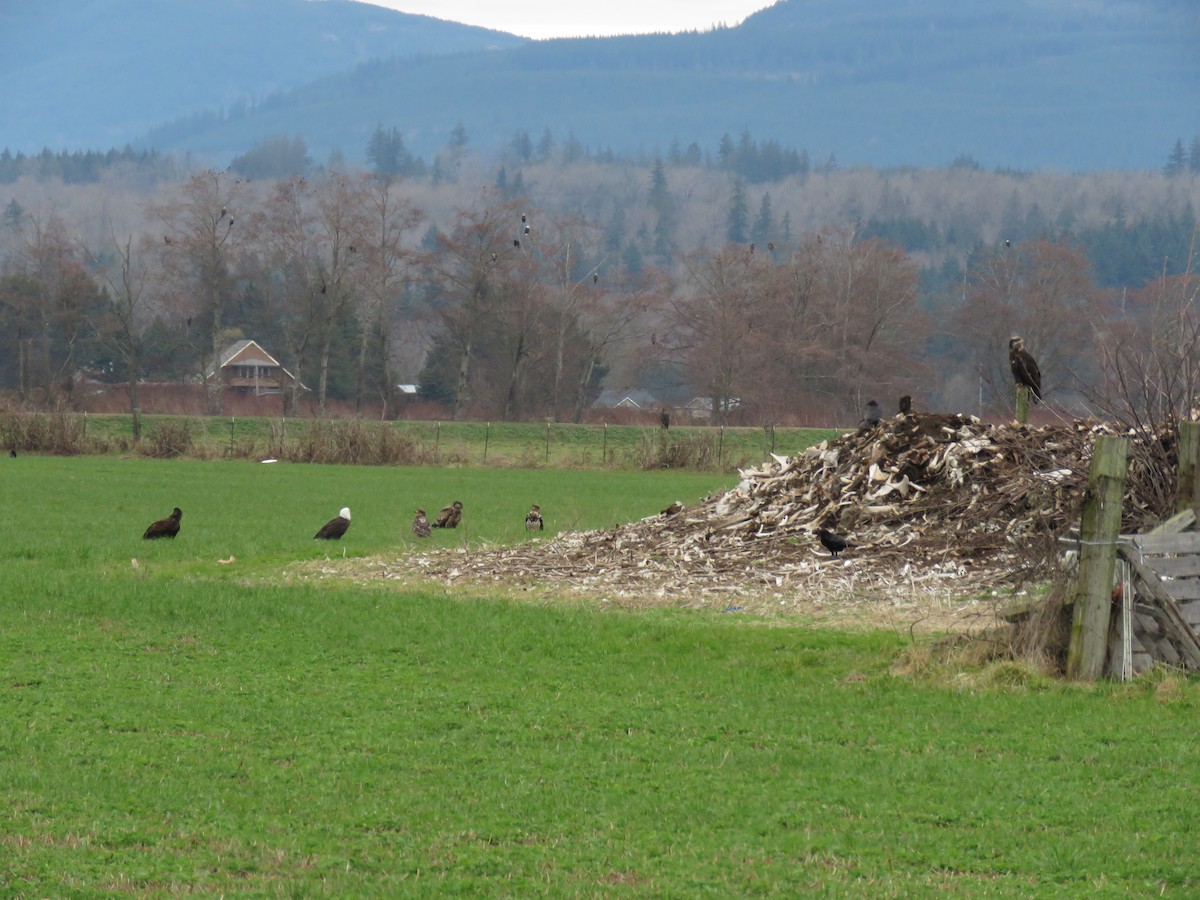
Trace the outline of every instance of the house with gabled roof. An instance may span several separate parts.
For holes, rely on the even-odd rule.
[[[210,366],[205,374],[205,381],[211,381],[214,376],[214,371],[219,370],[222,384],[228,389],[238,393],[258,395],[278,394],[293,387],[296,378],[254,340],[240,340],[221,351],[216,367]]]

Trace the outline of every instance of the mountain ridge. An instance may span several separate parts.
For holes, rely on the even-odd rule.
[[[715,146],[722,135],[748,132],[844,165],[939,166],[966,154],[990,166],[1071,170],[1156,167],[1173,141],[1200,132],[1200,110],[1187,98],[1200,96],[1200,56],[1193,51],[1200,29],[1200,7],[1177,0],[1013,1],[1000,7],[939,0],[782,0],[734,26],[673,34],[529,41],[495,32],[463,31],[436,52],[375,55],[295,84],[262,85],[227,104],[188,105],[124,135],[138,147],[194,154],[220,165],[266,139],[301,136],[318,161],[334,152],[362,162],[370,134],[378,125],[397,129],[412,152],[431,157],[461,125],[475,149],[498,154],[519,131],[573,139],[591,150],[657,155],[673,141]],[[338,0],[319,4],[343,15],[353,7],[408,19],[407,15]],[[298,0],[255,0],[282,9],[295,8]],[[217,7],[255,6],[247,0],[221,0]]]

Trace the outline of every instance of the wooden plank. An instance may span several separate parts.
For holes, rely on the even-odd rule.
[[[1195,630],[1196,626],[1200,626],[1200,602],[1191,601],[1178,604],[1183,617]]]
[[[1194,509],[1188,508],[1177,513],[1151,530],[1148,534],[1171,534],[1186,531],[1198,521]]]
[[[1162,577],[1182,578],[1200,576],[1200,555],[1185,555],[1183,556],[1166,557],[1148,556],[1143,560],[1146,564]]]
[[[1189,668],[1200,668],[1200,639],[1189,623],[1185,620],[1179,607],[1163,586],[1157,575],[1140,560],[1136,549],[1123,544],[1117,546],[1118,554],[1128,562],[1135,576],[1142,583],[1138,586],[1151,595],[1165,614],[1163,624],[1169,626],[1172,634],[1179,644],[1186,664]]]
[[[1132,541],[1143,553],[1152,554],[1177,553],[1200,553],[1200,532],[1186,532],[1174,534],[1149,534],[1129,536]]]
[[[1188,601],[1200,599],[1200,581],[1193,579],[1183,579],[1181,580],[1163,580],[1162,584],[1173,599],[1177,601]]]

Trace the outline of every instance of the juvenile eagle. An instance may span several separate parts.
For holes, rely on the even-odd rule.
[[[432,526],[439,528],[456,528],[461,520],[463,505],[460,501],[454,501],[453,505],[442,508]]]
[[[1041,387],[1041,373],[1037,363],[1029,352],[1025,349],[1023,339],[1019,336],[1013,336],[1009,342],[1009,353],[1010,367],[1016,384],[1027,387],[1036,402],[1042,400]]]
[[[544,520],[541,513],[539,505],[533,504],[529,512],[525,518],[525,526],[527,530],[544,530]]]
[[[431,526],[426,517],[425,509],[418,509],[412,523],[412,531],[415,536],[420,537],[429,537],[431,533]]]
[[[899,413],[902,415],[909,415],[912,410],[912,399],[910,395],[904,395],[899,398],[898,405]]]
[[[143,535],[144,539],[173,538],[177,535],[180,529],[181,510],[177,506],[168,517],[154,522],[147,528]]]
[[[338,540],[345,534],[350,524],[351,512],[348,507],[341,509],[339,515],[328,521],[314,536],[314,540]]]
[[[876,400],[870,400],[865,408],[864,417],[859,423],[858,430],[861,433],[875,427],[881,420],[882,414],[881,409]]]

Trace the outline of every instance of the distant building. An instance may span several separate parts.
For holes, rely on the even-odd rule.
[[[238,393],[258,395],[278,394],[291,389],[297,380],[282,365],[253,340],[242,340],[231,345],[220,353],[217,368],[220,372],[221,380],[226,389]],[[210,366],[205,375],[205,382],[211,381],[214,376],[214,367]]]
[[[711,397],[697,397],[689,401],[684,408],[686,412],[692,419],[707,420],[712,418],[713,410],[713,402]],[[724,411],[727,414],[740,406],[740,398],[730,398],[725,402]]]
[[[645,410],[656,411],[663,406],[655,397],[648,392],[640,389],[635,389],[628,391],[623,391],[608,390],[602,391],[593,404],[593,408]]]

